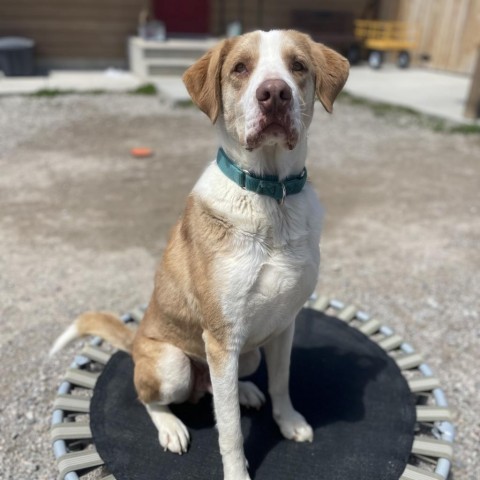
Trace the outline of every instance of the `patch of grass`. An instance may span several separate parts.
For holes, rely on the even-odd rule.
[[[462,124],[464,125],[459,125],[452,127],[451,126],[450,132],[454,133],[469,134],[480,134],[480,125],[470,124]]]
[[[155,84],[149,83],[150,84],[145,84],[140,86],[134,90],[130,92],[130,93],[138,95],[155,95],[158,93],[157,88]]]
[[[175,102],[175,107],[180,108],[190,108],[194,106],[194,104],[192,100],[190,99],[185,99],[187,100],[182,100]]]
[[[377,117],[384,117],[396,121],[401,125],[412,124],[427,128],[435,132],[469,134],[480,134],[480,125],[460,124],[455,124],[441,118],[421,113],[411,108],[384,103],[361,98],[346,92],[342,92],[340,96],[340,100],[351,105],[363,106],[370,109]],[[409,122],[401,121],[407,118]]]
[[[47,89],[41,89],[36,92],[32,93],[31,96],[36,97],[56,97],[56,96],[73,94],[76,93],[72,90]]]
[[[84,90],[80,91],[74,90],[50,89],[42,89],[35,92],[30,95],[36,97],[55,97],[65,95],[79,94],[92,95],[100,95],[108,93],[107,91],[99,89],[93,90]],[[154,84],[144,84],[133,90],[127,93],[138,95],[157,95],[157,89]]]
[[[97,90],[80,91],[72,90],[50,89],[42,89],[35,92],[30,95],[36,97],[55,97],[65,95],[80,94],[97,95],[101,95],[107,93],[106,91],[97,89]]]

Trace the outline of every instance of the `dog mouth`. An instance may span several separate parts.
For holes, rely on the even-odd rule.
[[[263,145],[280,144],[291,151],[294,148],[298,139],[298,135],[295,129],[292,128],[289,116],[284,118],[262,118],[253,130],[246,138],[246,146],[247,150],[252,150]]]
[[[273,122],[265,126],[261,132],[263,135],[275,137],[286,136],[288,135],[287,128],[286,126],[280,123]]]

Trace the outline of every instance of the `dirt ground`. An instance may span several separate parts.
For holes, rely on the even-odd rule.
[[[71,347],[52,360],[46,354],[53,340],[76,315],[88,309],[106,309],[123,313],[149,300],[154,269],[165,245],[169,227],[174,223],[196,178],[216,151],[216,137],[206,117],[192,108],[173,110],[161,105],[156,98],[118,94],[112,95],[73,95],[51,98],[11,97],[0,100],[0,479],[55,479],[56,471],[48,435],[54,394],[75,349]],[[377,116],[369,108],[340,101],[332,117],[318,110],[310,132],[309,174],[326,208],[319,292],[356,304],[391,326],[421,352],[441,380],[454,412],[458,435],[452,479],[461,480],[480,479],[479,453],[480,347],[479,293],[480,289],[480,135],[438,133],[419,124],[415,117],[402,113]],[[147,144],[156,151],[153,158],[139,160],[129,157],[130,147]]]

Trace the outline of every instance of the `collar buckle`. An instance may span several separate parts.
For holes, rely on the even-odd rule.
[[[246,185],[246,180],[247,176],[250,176],[251,174],[248,170],[244,169],[241,169],[242,174],[241,177],[241,184],[239,185],[243,190],[247,190]]]

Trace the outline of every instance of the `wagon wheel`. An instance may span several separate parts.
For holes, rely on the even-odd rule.
[[[400,51],[398,57],[397,62],[397,66],[400,68],[404,69],[409,67],[411,58],[409,52],[407,51]]]
[[[374,69],[380,69],[383,63],[384,57],[383,52],[375,50],[374,50],[370,52],[368,60],[369,66]]]

